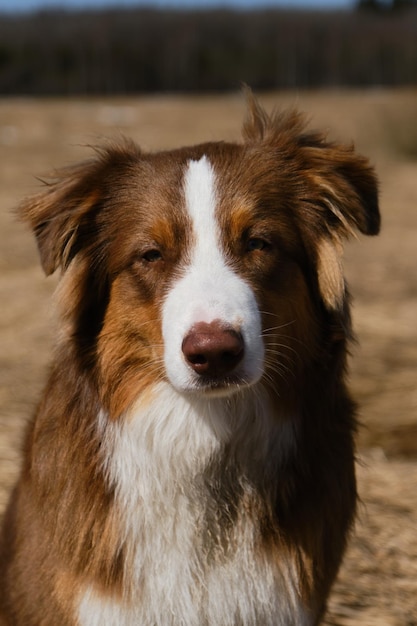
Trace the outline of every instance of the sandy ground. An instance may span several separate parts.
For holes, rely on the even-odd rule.
[[[359,343],[353,350],[351,386],[360,403],[363,426],[358,439],[358,479],[362,503],[356,529],[331,598],[325,624],[336,626],[417,626],[417,242],[417,164],[410,155],[417,156],[417,92],[368,92],[292,93],[263,95],[262,100],[267,107],[295,105],[308,112],[314,126],[327,128],[333,138],[356,142],[357,148],[369,156],[380,176],[383,234],[374,240],[362,238],[346,247],[345,267],[355,299],[354,321]],[[45,378],[54,327],[51,296],[56,280],[43,278],[32,238],[22,225],[15,222],[11,208],[40,185],[34,176],[47,173],[53,168],[90,155],[87,145],[100,143],[104,138],[125,134],[136,139],[145,150],[209,140],[237,138],[244,109],[240,95],[224,97],[194,98],[177,97],[106,100],[0,100],[0,511],[4,506],[19,466],[19,448],[24,425],[31,413]]]

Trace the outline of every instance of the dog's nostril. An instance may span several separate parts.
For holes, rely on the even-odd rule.
[[[194,355],[190,354],[187,358],[189,362],[193,365],[203,365],[207,363],[207,359],[204,355],[198,354]]]
[[[218,377],[223,376],[231,372],[240,362],[244,355],[244,342],[241,334],[230,327],[226,327],[219,322],[215,321],[211,323],[199,323],[193,326],[188,334],[185,338],[182,345],[182,350],[187,363],[197,374]]]

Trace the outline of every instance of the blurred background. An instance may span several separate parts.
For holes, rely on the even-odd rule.
[[[216,92],[236,89],[242,80],[257,90],[304,88],[410,86],[417,84],[417,2],[413,0],[360,0],[356,3],[340,0],[319,3],[307,0],[283,4],[250,0],[206,0],[201,4],[185,0],[183,6],[168,0],[156,6],[149,0],[142,6],[136,2],[116,2],[67,0],[61,3],[43,0],[1,0],[0,7],[4,11],[0,23],[0,93],[30,95],[122,95],[155,92]]]
[[[336,626],[417,626],[417,0],[342,0],[281,2],[261,0],[152,1],[0,0],[0,515],[18,473],[23,428],[33,412],[47,374],[54,334],[53,293],[57,279],[42,276],[33,237],[14,217],[13,209],[24,196],[40,189],[38,179],[55,168],[91,156],[88,146],[124,134],[136,140],[147,151],[210,140],[238,140],[245,107],[239,88],[243,81],[252,87],[267,110],[296,106],[307,113],[311,126],[327,130],[331,139],[353,144],[368,157],[379,173],[383,229],[379,238],[361,238],[345,246],[345,268],[354,298],[354,325],[359,342],[352,349],[350,385],[360,405],[361,428],[358,437],[358,475],[361,504],[357,526],[331,599],[325,624]]]

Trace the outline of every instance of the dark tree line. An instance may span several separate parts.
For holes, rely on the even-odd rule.
[[[417,0],[358,0],[356,4],[357,9],[362,10],[366,10],[374,12],[382,12],[387,13],[408,10],[416,7]]]
[[[175,10],[127,9],[70,12],[50,11],[18,16],[0,16],[0,94],[56,95],[75,94],[122,94],[165,91],[207,91],[236,89],[243,80],[256,89],[343,86],[388,86],[417,84],[417,10],[415,6],[401,11],[380,11],[360,10],[349,12],[262,10],[245,11],[221,10]]]

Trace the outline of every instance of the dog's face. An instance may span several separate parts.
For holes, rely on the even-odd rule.
[[[378,231],[379,219],[375,178],[366,161],[348,149],[327,144],[321,136],[305,133],[296,113],[269,121],[253,101],[241,145],[215,143],[164,153],[145,155],[130,143],[104,150],[96,160],[67,171],[47,192],[22,206],[22,213],[35,230],[45,272],[50,273],[60,265],[66,272],[62,297],[64,315],[69,323],[69,336],[82,365],[92,370],[109,412],[120,415],[141,392],[166,379],[180,393],[211,396],[227,395],[260,382],[278,388],[313,355],[321,351],[323,342],[340,340],[346,320],[345,286],[340,263],[341,241],[355,229],[371,235]]]

